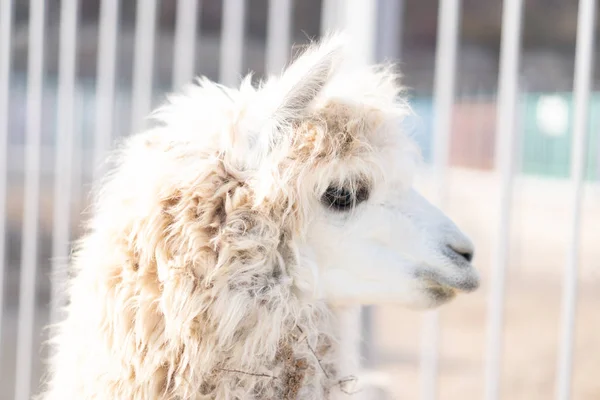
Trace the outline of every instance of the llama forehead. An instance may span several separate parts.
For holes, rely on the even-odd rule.
[[[320,158],[342,159],[360,156],[376,150],[376,148],[383,144],[381,140],[381,134],[378,130],[389,116],[386,116],[384,112],[372,106],[352,103],[343,99],[333,99],[325,102],[322,106],[318,106],[312,115],[299,123],[294,128],[294,137],[295,151],[310,151],[313,157]],[[401,133],[396,131],[385,133],[389,135],[396,135]]]
[[[314,113],[295,127],[294,138],[292,146],[292,156],[300,168],[304,170],[308,164],[317,170],[322,179],[337,177],[354,181],[376,179],[375,175],[385,174],[388,179],[395,180],[399,179],[404,180],[413,173],[413,165],[418,158],[418,149],[415,144],[401,129],[401,120],[396,110],[390,111],[373,105],[349,101],[345,99],[329,99],[316,105]]]
[[[402,97],[402,91],[395,74],[388,67],[378,70],[371,68],[343,71],[333,76],[323,89],[321,94],[316,98],[306,119],[298,124],[300,129],[295,132],[298,147],[311,150],[322,157],[328,155],[337,161],[347,159],[359,160],[382,150],[389,151],[403,151],[410,146],[410,140],[400,128],[402,119],[410,113],[410,109]]]

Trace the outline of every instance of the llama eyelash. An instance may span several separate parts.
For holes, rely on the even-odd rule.
[[[326,190],[321,198],[321,202],[330,210],[342,212],[348,211],[369,199],[369,192],[366,186],[360,186],[355,189],[347,188],[343,186],[331,185]]]

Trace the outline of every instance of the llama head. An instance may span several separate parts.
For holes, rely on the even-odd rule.
[[[279,248],[285,247],[290,259],[288,271],[300,293],[323,298],[330,302],[393,303],[420,308],[435,307],[454,298],[457,292],[470,292],[478,287],[479,277],[472,265],[473,244],[451,220],[412,189],[412,178],[419,160],[418,148],[401,129],[400,123],[410,110],[401,97],[401,89],[391,68],[387,66],[354,67],[348,64],[344,56],[346,49],[341,36],[332,36],[317,44],[313,44],[278,77],[273,77],[255,88],[246,79],[239,91],[204,82],[204,90],[213,89],[210,108],[221,102],[221,114],[215,113],[211,120],[227,121],[216,129],[219,154],[227,171],[250,188],[253,209],[274,222],[268,226],[281,230]],[[168,115],[174,125],[178,115]]]

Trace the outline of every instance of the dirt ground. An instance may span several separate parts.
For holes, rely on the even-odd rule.
[[[511,278],[510,288],[507,293],[506,312],[502,358],[501,399],[544,400],[554,398],[556,367],[559,334],[560,286],[555,284],[538,285],[532,281],[522,281],[517,283]],[[483,291],[475,295],[459,299],[441,311],[441,340],[439,394],[439,399],[482,399],[484,391],[484,358],[486,339],[486,297]],[[420,338],[423,315],[395,309],[378,309],[375,316],[376,323],[377,363],[378,368],[389,373],[392,382],[398,382],[392,387],[394,399],[419,399],[419,360]],[[600,400],[600,383],[597,378],[600,362],[600,294],[597,289],[589,285],[581,290],[576,337],[573,388],[573,400]]]

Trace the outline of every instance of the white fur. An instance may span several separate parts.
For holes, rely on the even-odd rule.
[[[126,399],[224,399],[285,398],[319,399],[345,395],[351,382],[341,373],[334,305],[342,303],[394,303],[412,307],[435,307],[451,299],[458,290],[470,291],[478,287],[478,275],[467,260],[454,252],[472,253],[472,244],[449,219],[411,189],[411,182],[418,160],[418,149],[400,129],[400,122],[409,111],[390,66],[350,69],[345,62],[343,40],[337,35],[311,47],[279,77],[273,77],[255,89],[246,78],[238,91],[202,79],[153,113],[159,125],[128,139],[114,157],[115,166],[99,188],[86,233],[73,254],[66,319],[57,326],[50,340],[54,350],[40,400]],[[338,183],[353,191],[368,187],[368,198],[351,210],[334,212],[322,199],[327,188]]]

